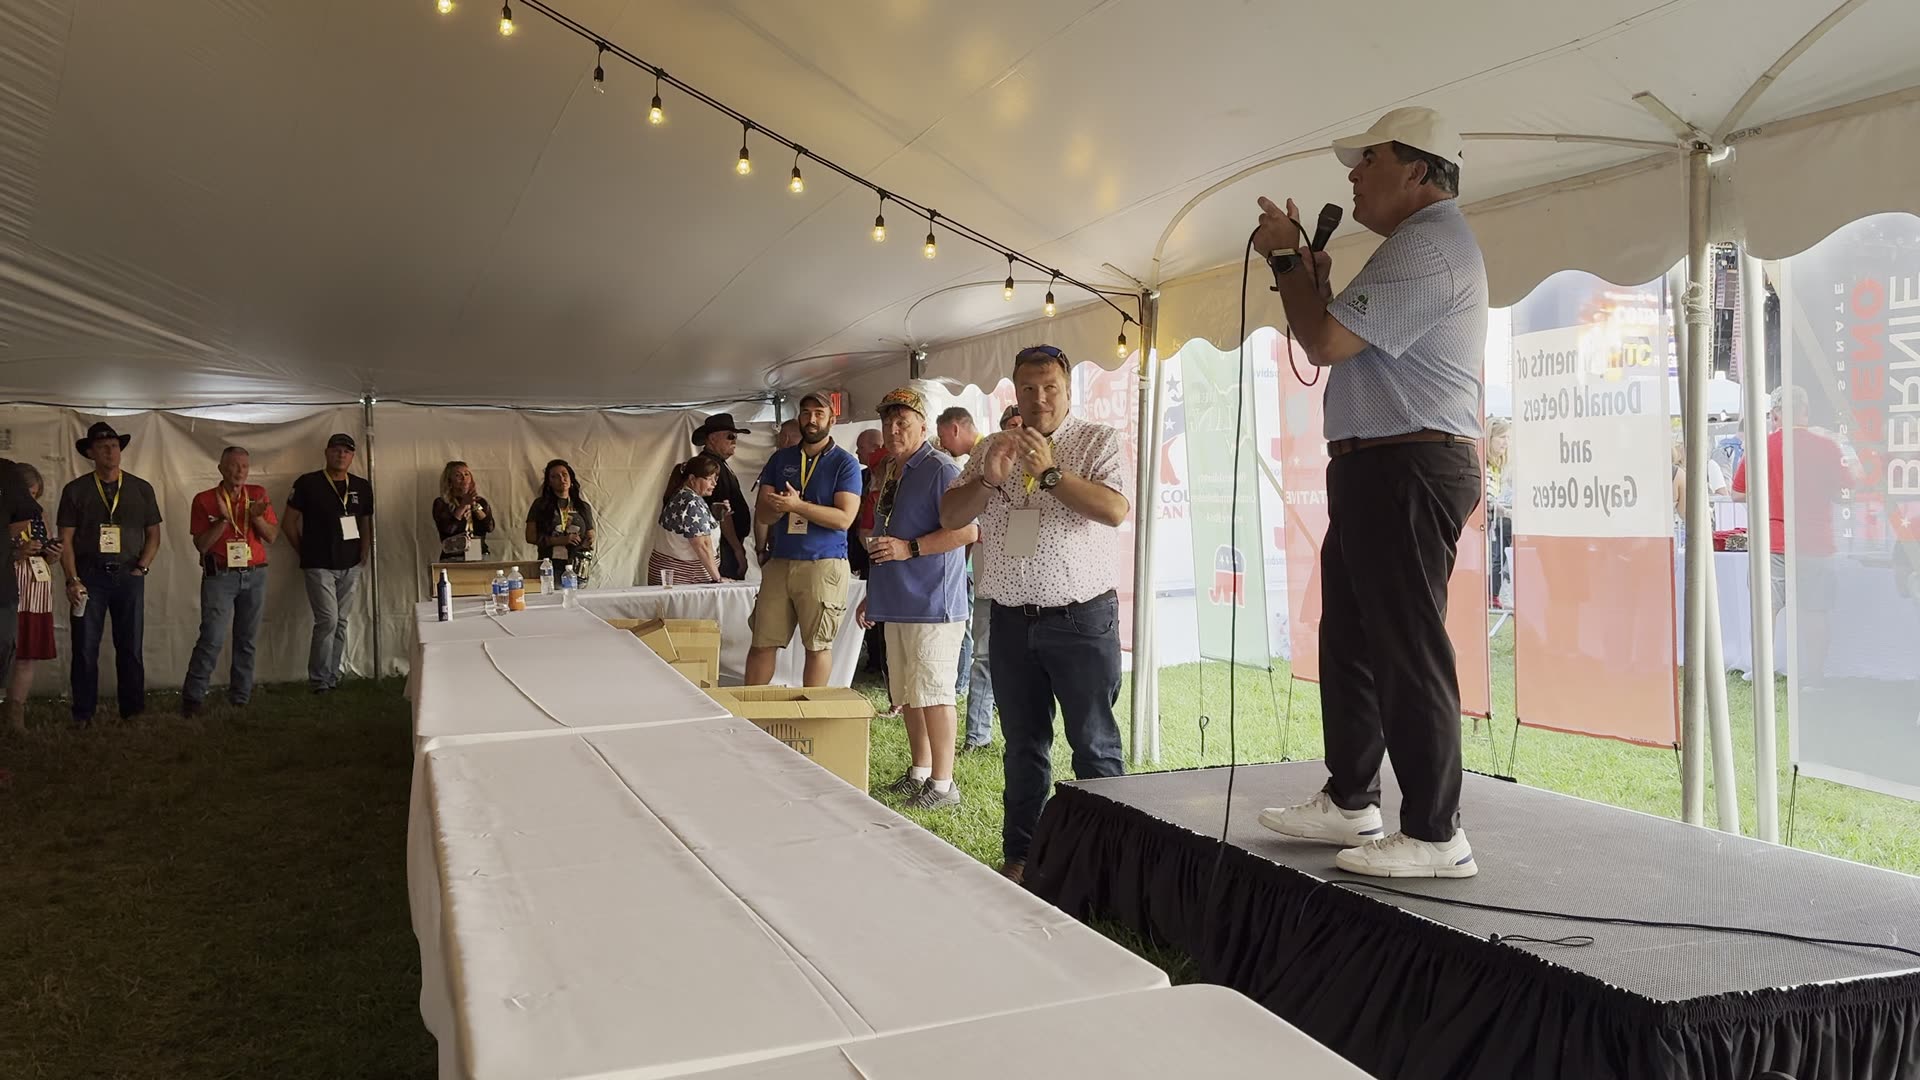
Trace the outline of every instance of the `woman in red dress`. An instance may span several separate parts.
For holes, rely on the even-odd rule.
[[[50,531],[42,513],[37,513],[29,524],[28,536],[42,546],[37,554],[17,556],[13,566],[19,593],[17,641],[14,666],[6,690],[6,707],[9,723],[15,731],[25,731],[26,705],[32,685],[35,661],[55,659],[56,654],[53,614],[54,591],[51,568],[60,558],[58,537]],[[38,504],[43,492],[43,479],[33,466],[21,462],[19,469],[28,486],[31,497]]]

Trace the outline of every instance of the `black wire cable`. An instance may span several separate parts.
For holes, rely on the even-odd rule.
[[[1718,924],[1644,919],[1621,916],[1595,915],[1516,907],[1471,901],[1449,896],[1416,892],[1366,880],[1339,879],[1330,883],[1352,889],[1365,889],[1409,899],[1481,911],[1565,921],[1664,929],[1679,929],[1768,938],[1805,944],[1826,945],[1892,952],[1920,959],[1920,951],[1893,944],[1795,934],[1786,931]],[[1499,940],[1523,940],[1501,934]]]
[[[712,109],[794,152],[801,152],[801,145],[644,59],[554,8],[543,0],[521,0],[524,6],[611,55],[655,75],[656,83],[664,82]],[[880,186],[829,158],[805,150],[807,157],[846,179],[915,212],[918,217],[937,216],[950,232],[1035,270],[1050,274],[1087,292],[1121,315],[1124,325],[1138,324],[1138,319],[1107,297],[1104,291],[1039,262],[977,230],[888,189],[883,192]]]

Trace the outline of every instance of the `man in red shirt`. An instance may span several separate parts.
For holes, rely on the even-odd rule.
[[[1794,454],[1795,534],[1795,559],[1799,608],[1795,629],[1811,669],[1817,672],[1824,661],[1830,634],[1829,619],[1835,593],[1833,504],[1853,482],[1840,447],[1829,437],[1808,427],[1807,394],[1801,387],[1781,387],[1774,392],[1768,421],[1772,430],[1767,441],[1770,552],[1773,612],[1777,617],[1786,605],[1786,573],[1787,561],[1784,448],[1789,428],[1787,417],[1789,407]],[[1746,463],[1744,457],[1733,478],[1732,489],[1737,493],[1747,492]]]
[[[279,535],[279,523],[264,487],[246,484],[251,462],[246,449],[233,445],[223,449],[218,466],[222,483],[193,497],[190,509],[190,527],[203,574],[201,589],[202,621],[182,691],[182,714],[191,717],[201,710],[213,671],[231,626],[234,637],[228,698],[235,706],[246,706],[254,683],[255,645],[264,612],[267,583],[267,548]]]

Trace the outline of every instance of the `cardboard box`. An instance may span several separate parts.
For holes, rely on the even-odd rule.
[[[850,688],[801,688],[761,686],[713,688],[706,692],[736,716],[746,719],[862,791],[869,789],[869,739],[873,710],[866,698]]]
[[[609,619],[610,625],[633,633],[692,683],[704,689],[719,686],[720,629],[716,621],[691,619],[661,619],[639,620]]]
[[[540,571],[542,560],[529,559],[514,561],[469,562],[437,562],[430,565],[428,595],[432,596],[442,569],[446,569],[454,597],[475,597],[488,595],[496,570],[510,576],[514,567],[519,567],[525,581],[526,592],[530,595],[541,592],[542,582]]]

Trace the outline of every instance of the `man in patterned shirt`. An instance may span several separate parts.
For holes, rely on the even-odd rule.
[[[1350,170],[1355,220],[1386,239],[1343,293],[1331,295],[1329,255],[1298,250],[1302,234],[1291,199],[1284,213],[1265,198],[1254,245],[1270,259],[1291,331],[1315,366],[1330,368],[1324,400],[1329,524],[1320,556],[1324,606],[1319,639],[1328,783],[1311,801],[1262,812],[1261,824],[1286,836],[1341,844],[1336,864],[1348,872],[1385,877],[1470,878],[1478,869],[1458,817],[1461,778],[1460,699],[1453,651],[1445,623],[1449,581],[1461,532],[1483,491],[1477,452],[1488,302],[1482,254],[1457,203],[1463,142],[1436,112],[1420,107],[1389,111],[1364,134],[1334,141],[1335,154]],[[1380,811],[1380,764],[1389,752],[1404,796],[1399,831],[1385,837]]]
[[[1069,415],[1071,382],[1067,356],[1056,347],[1041,345],[1022,350],[1014,360],[1013,380],[1023,424],[982,442],[941,503],[941,527],[955,530],[979,519],[983,558],[976,594],[990,601],[991,675],[1005,743],[1004,772],[1003,875],[1021,881],[1027,852],[1051,785],[1052,716],[1057,699],[1077,779],[1117,776],[1124,772],[1115,707],[1121,676],[1116,573],[1125,562],[1116,530],[1129,513],[1129,475],[1118,430]]]

